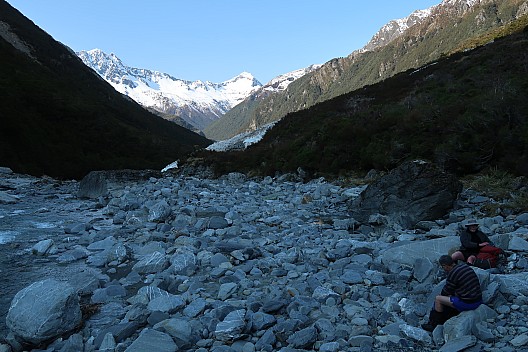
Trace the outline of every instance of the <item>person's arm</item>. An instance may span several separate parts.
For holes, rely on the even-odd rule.
[[[481,247],[482,247],[489,244],[489,245],[493,245],[493,244],[490,240],[488,236],[483,232],[479,230],[478,233],[479,238],[481,241],[482,242],[478,245]]]
[[[441,295],[444,296],[450,296],[454,295],[456,288],[456,283],[454,282],[453,271],[450,271],[447,276],[446,278],[446,282],[443,288],[442,287]]]

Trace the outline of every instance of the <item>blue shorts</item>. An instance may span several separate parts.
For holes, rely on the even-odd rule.
[[[473,310],[477,308],[482,304],[482,300],[472,303],[468,303],[464,302],[457,297],[451,295],[450,300],[451,302],[458,311],[462,311]]]

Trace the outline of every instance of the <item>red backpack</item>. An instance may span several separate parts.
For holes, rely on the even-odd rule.
[[[497,265],[501,264],[506,258],[504,251],[500,248],[491,245],[487,245],[480,248],[480,252],[476,255],[476,259],[473,264],[473,265],[483,269],[488,269],[497,267]]]

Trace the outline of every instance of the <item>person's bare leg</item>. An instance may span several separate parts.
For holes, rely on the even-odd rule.
[[[434,306],[436,311],[439,312],[443,312],[444,310],[444,306],[448,306],[454,308],[454,306],[450,300],[450,297],[447,296],[437,295],[435,299],[435,303]]]
[[[458,251],[454,252],[451,256],[454,262],[457,262],[459,260],[463,261],[465,260],[464,256],[461,251]]]

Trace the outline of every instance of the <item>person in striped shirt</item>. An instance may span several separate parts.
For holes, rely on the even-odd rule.
[[[457,263],[448,255],[442,255],[439,259],[439,264],[447,273],[446,282],[440,294],[435,297],[434,307],[431,311],[428,322],[422,325],[423,330],[433,331],[436,326],[444,323],[446,320],[462,311],[473,310],[479,307],[482,302],[482,292],[479,279],[474,270],[464,262]]]

